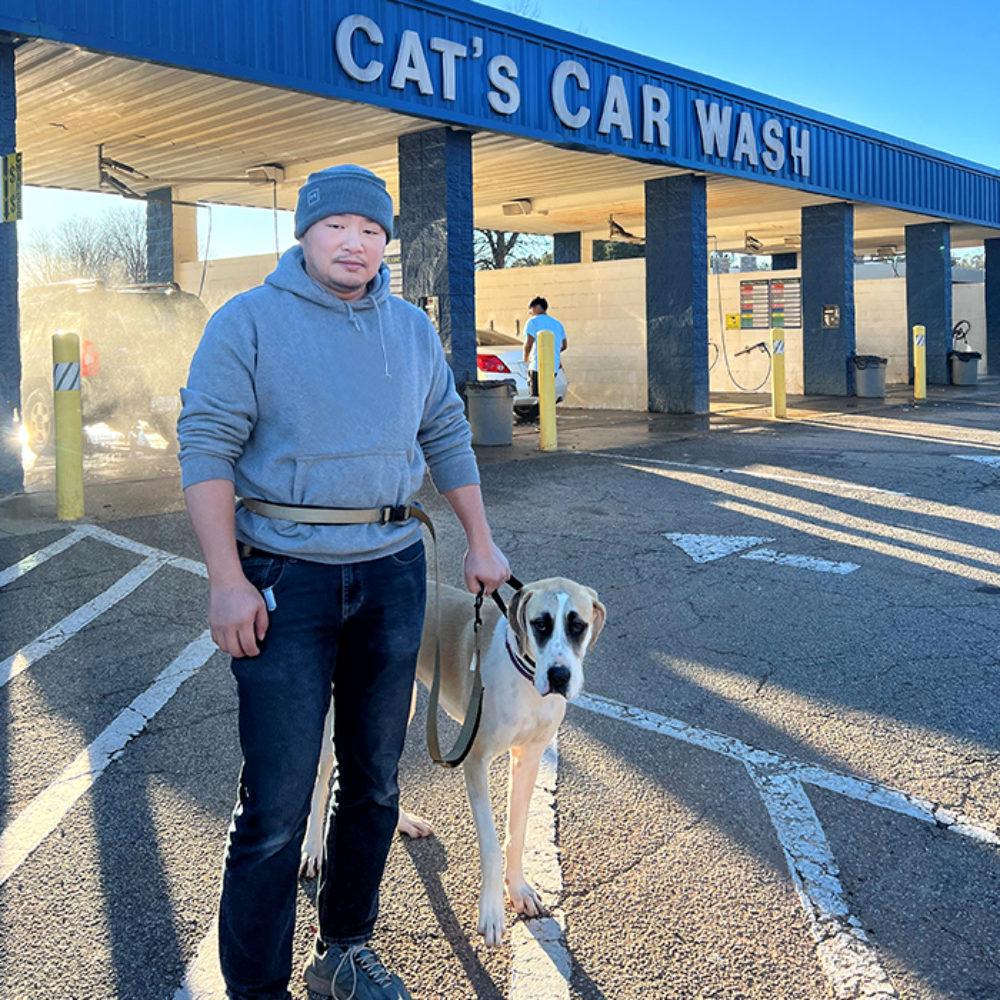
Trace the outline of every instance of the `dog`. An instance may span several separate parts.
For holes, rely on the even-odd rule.
[[[490,602],[483,606],[480,642],[484,695],[479,729],[462,769],[479,842],[481,875],[477,930],[491,947],[499,944],[505,928],[504,889],[516,913],[530,918],[545,914],[541,899],[523,875],[523,856],[528,810],[542,755],[563,720],[567,703],[583,690],[583,660],[605,625],[606,610],[594,590],[566,578],[547,578],[525,585],[512,599],[506,620]],[[440,704],[453,719],[461,722],[471,694],[475,643],[469,593],[442,584],[440,614],[441,675]],[[302,852],[301,875],[309,878],[319,873],[330,784],[335,765],[333,749],[333,708],[331,704]],[[499,755],[510,751],[510,768],[504,874],[501,852],[491,807],[488,780],[490,763]],[[433,679],[435,655],[435,614],[431,587],[417,669],[418,680],[429,689]],[[431,824],[400,809],[397,830],[410,837],[431,836]],[[409,715],[416,709],[416,687]]]

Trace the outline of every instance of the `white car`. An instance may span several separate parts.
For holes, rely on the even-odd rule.
[[[538,398],[531,394],[530,375],[527,363],[523,359],[523,342],[515,337],[493,330],[477,330],[477,375],[479,381],[492,381],[513,379],[516,385],[513,406],[515,413],[521,416],[531,416],[537,412]],[[556,392],[557,402],[561,402],[567,394],[568,384],[564,370],[561,366],[556,375]]]

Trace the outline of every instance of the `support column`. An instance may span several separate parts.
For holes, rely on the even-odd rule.
[[[21,409],[21,359],[19,335],[17,227],[14,222],[0,222],[0,495],[22,491],[24,482],[22,463],[15,419]],[[16,100],[14,46],[5,41],[0,41],[0,156],[16,150]]]
[[[581,241],[581,232],[558,233],[554,234],[553,251],[553,264],[565,264],[580,263],[582,258]]]
[[[169,186],[149,191],[146,200],[147,258],[147,281],[154,283],[174,281],[174,247],[172,190]]]
[[[950,224],[941,222],[905,226],[907,318],[908,334],[917,323],[926,327],[926,364],[928,384],[949,384],[949,368],[947,356],[952,344],[952,301]],[[907,335],[909,369],[912,373],[912,336]]]
[[[450,350],[452,368],[457,385],[476,379],[475,296],[475,274],[474,267],[471,133],[442,127],[401,136],[398,141],[399,173],[399,234],[401,245],[403,296],[415,304],[425,297],[436,297],[439,330],[446,352]]]
[[[689,413],[701,414],[709,411],[706,179],[689,174],[651,180],[645,182],[647,345],[648,407],[651,412]]]
[[[991,375],[1000,375],[1000,238],[984,240],[985,262],[985,291],[986,345],[986,372]]]
[[[856,340],[854,288],[853,206],[845,203],[805,206],[801,213],[802,238],[801,259],[804,393],[808,395],[851,395],[854,389],[853,375],[848,366],[848,360],[854,352]]]
[[[798,255],[795,251],[785,253],[771,254],[771,267],[772,271],[794,270],[798,268]]]

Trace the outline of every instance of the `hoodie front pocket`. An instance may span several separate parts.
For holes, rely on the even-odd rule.
[[[403,504],[411,498],[411,472],[409,455],[404,449],[324,455],[301,456],[296,458],[293,485],[294,502],[301,505],[340,508],[373,508],[378,506]]]

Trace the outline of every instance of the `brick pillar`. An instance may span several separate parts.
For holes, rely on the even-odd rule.
[[[848,366],[848,360],[854,352],[856,340],[854,291],[853,206],[844,203],[803,207],[801,214],[802,236],[801,260],[804,392],[808,395],[850,395],[854,392],[853,373]],[[836,315],[837,326],[829,325]]]
[[[947,355],[952,345],[952,302],[950,224],[942,222],[905,226],[907,319],[909,369],[912,374],[912,326],[920,324],[926,327],[926,360],[928,384],[950,384]]]
[[[645,181],[646,236],[645,259],[647,318],[648,409],[653,412],[703,414],[709,410],[706,179],[689,174]]]
[[[169,186],[148,192],[146,206],[147,244],[147,282],[174,282],[174,251],[172,190]]]
[[[1000,374],[1000,238],[993,238],[984,241],[985,259],[985,305],[986,327],[986,372],[991,375]]]
[[[399,171],[399,236],[401,245],[403,296],[414,303],[426,295],[438,298],[439,329],[446,351],[450,350],[452,367],[457,385],[476,379],[475,298],[475,273],[474,268],[471,133],[442,127],[400,136],[398,143]]]
[[[21,359],[19,337],[18,278],[18,252],[16,223],[0,223],[0,495],[22,491],[24,481],[15,417],[20,411]],[[14,47],[8,42],[0,40],[0,155],[14,152],[16,148],[16,100]]]
[[[565,264],[580,263],[582,258],[581,241],[581,232],[574,232],[558,233],[554,234],[553,255],[553,263],[558,264]]]

